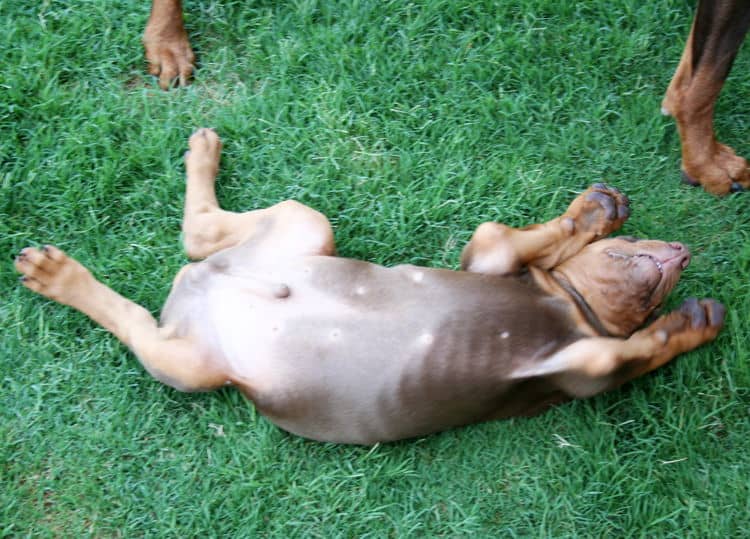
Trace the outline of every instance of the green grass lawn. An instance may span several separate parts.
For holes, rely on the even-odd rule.
[[[486,1],[186,1],[186,24],[200,62],[195,83],[186,90],[162,92],[145,72],[140,40],[150,4],[145,0],[42,1],[6,0],[0,5],[0,249],[6,258],[0,269],[0,536],[311,537],[514,537],[549,536],[738,537],[750,526],[750,346],[745,316],[750,312],[750,193],[720,199],[678,183],[679,146],[673,122],[659,115],[661,97],[679,58],[694,10],[689,2],[534,0],[512,3]],[[633,210],[626,234],[686,242],[695,256],[666,307],[675,307],[690,295],[717,298],[728,306],[727,324],[717,341],[618,391],[559,407],[541,416],[473,426],[421,439],[367,448],[314,443],[283,433],[257,414],[236,391],[183,395],[154,381],[118,341],[82,315],[19,287],[10,258],[26,244],[55,243],[83,262],[105,283],[157,313],[184,258],[179,241],[186,139],[196,126],[215,126],[225,142],[218,192],[226,209],[245,210],[293,197],[327,214],[334,225],[340,254],[385,264],[408,263],[456,267],[461,248],[479,222],[492,219],[518,226],[555,217],[586,185],[603,179],[630,194]],[[750,56],[741,52],[718,106],[717,129],[722,140],[750,154]]]

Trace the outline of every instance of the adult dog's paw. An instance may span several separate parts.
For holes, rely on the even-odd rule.
[[[683,159],[682,168],[682,182],[694,186],[702,186],[708,192],[718,195],[725,195],[729,193],[745,191],[750,188],[750,170],[746,159],[737,155],[732,148],[717,142],[699,159]]]
[[[164,27],[158,24],[149,24],[146,28],[143,38],[146,58],[149,64],[149,74],[159,77],[159,86],[166,91],[175,83],[182,87],[188,84],[194,69],[195,57],[189,42],[188,37],[181,23],[175,27]]]

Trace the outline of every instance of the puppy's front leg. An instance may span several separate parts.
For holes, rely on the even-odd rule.
[[[725,313],[725,307],[714,299],[699,300],[692,298],[685,301],[679,309],[660,317],[649,326],[633,334],[627,341],[645,342],[656,339],[657,343],[646,357],[625,364],[615,381],[616,386],[661,367],[679,354],[692,350],[715,339],[723,325]]]
[[[691,299],[685,302],[681,308],[657,319],[654,323],[625,339],[605,337],[582,338],[546,359],[521,366],[512,374],[512,378],[549,377],[571,397],[582,398],[615,388],[633,379],[662,366],[678,355],[715,339],[723,324],[725,310],[723,305],[712,299],[697,300]]]
[[[111,332],[134,352],[148,372],[160,381],[183,391],[208,390],[224,384],[227,378],[217,365],[211,362],[199,348],[187,338],[170,336],[168,328],[159,328],[153,316],[144,308],[118,294],[94,278],[85,267],[55,247],[47,246],[42,249],[24,248],[15,260],[15,268],[24,275],[21,279],[24,286],[55,301],[68,305],[82,312]]]
[[[576,254],[589,243],[601,238],[620,228],[630,213],[628,199],[616,189],[602,184],[595,184],[577,197],[562,216],[545,223],[516,229],[500,223],[486,222],[479,226],[462,253],[461,268],[467,271],[503,275],[510,275],[527,266],[533,266],[547,270],[552,268]]]

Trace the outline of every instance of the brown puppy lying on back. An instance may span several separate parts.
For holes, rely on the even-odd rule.
[[[271,421],[291,432],[318,440],[365,444],[417,436],[473,422],[539,412],[554,403],[606,391],[664,364],[677,355],[714,339],[722,325],[724,310],[715,300],[689,300],[680,308],[636,332],[674,286],[691,256],[682,244],[627,238],[600,239],[620,227],[629,214],[627,197],[599,183],[577,197],[562,216],[544,224],[517,229],[494,223],[481,224],[463,253],[462,271],[406,266],[387,268],[360,261],[335,257],[332,230],[324,215],[293,201],[241,214],[220,210],[213,192],[221,145],[215,132],[201,128],[191,137],[186,162],[188,180],[183,224],[185,249],[192,259],[206,259],[186,266],[177,274],[159,325],[147,311],[98,282],[83,266],[53,247],[23,249],[15,261],[25,287],[84,312],[131,348],[152,376],[183,391],[210,390],[227,384],[237,386]]]

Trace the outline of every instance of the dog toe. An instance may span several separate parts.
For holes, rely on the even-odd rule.
[[[64,254],[58,249],[51,246],[46,246],[41,249],[30,247],[22,249],[16,258],[15,265],[16,269],[25,276],[43,282],[47,276],[54,273],[62,260],[64,260]]]
[[[702,300],[702,302],[707,312],[708,318],[708,324],[713,327],[719,327],[723,325],[726,312],[725,306],[721,303],[712,299]]]
[[[196,129],[189,139],[189,144],[192,149],[205,149],[218,142],[219,140],[218,134],[211,128],[202,127],[197,129]]]
[[[679,310],[688,317],[691,329],[700,329],[705,327],[707,323],[706,313],[703,305],[695,298],[690,298],[683,303]]]
[[[629,201],[626,196],[626,200],[624,204],[618,205],[617,212],[617,218],[621,220],[625,220],[630,216],[631,212],[629,205]]]
[[[23,286],[37,293],[41,293],[43,288],[43,283],[33,277],[27,275],[23,275],[19,280]]]
[[[597,202],[604,210],[606,220],[613,220],[617,214],[615,202],[610,196],[600,191],[593,191],[587,195],[586,200]]]
[[[681,182],[687,185],[695,187],[701,185],[699,184],[701,183],[693,178],[683,170],[681,172]]]
[[[22,249],[15,261],[15,267],[22,275],[20,281],[22,285],[38,293],[64,303],[71,294],[80,293],[80,286],[84,286],[90,281],[91,276],[87,269],[56,247],[50,245],[46,245],[40,249],[29,247]]]

